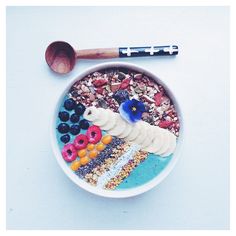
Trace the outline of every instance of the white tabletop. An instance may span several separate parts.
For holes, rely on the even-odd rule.
[[[229,229],[229,15],[229,9],[225,7],[116,7],[109,8],[68,7],[8,7],[7,12],[7,228],[12,229]],[[57,97],[68,83],[79,73],[85,69],[102,61],[80,61],[72,73],[66,76],[58,76],[49,70],[44,59],[44,53],[47,45],[54,40],[66,40],[76,47],[85,48],[179,44],[180,52],[176,58],[149,58],[123,59],[122,61],[131,62],[146,68],[157,75],[173,90],[183,112],[185,134],[181,157],[174,170],[159,186],[144,194],[128,199],[109,199],[96,196],[84,191],[71,182],[58,165],[52,153],[49,134],[49,124]]]

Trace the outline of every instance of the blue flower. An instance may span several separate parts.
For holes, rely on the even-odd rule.
[[[134,123],[140,120],[142,116],[142,113],[145,112],[145,107],[143,103],[135,99],[131,99],[133,100],[127,100],[120,105],[119,110],[120,114],[124,120],[125,118],[125,120],[130,123]]]

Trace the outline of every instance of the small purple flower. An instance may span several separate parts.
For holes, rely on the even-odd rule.
[[[125,120],[130,123],[134,123],[140,120],[142,116],[142,113],[145,112],[145,107],[143,103],[135,99],[131,99],[133,100],[127,100],[120,105],[119,110],[120,114],[124,120],[125,118]]]

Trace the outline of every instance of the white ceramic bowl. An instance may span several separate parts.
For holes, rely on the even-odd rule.
[[[179,106],[173,93],[156,75],[150,72],[143,68],[130,63],[118,62],[110,62],[106,63],[102,63],[92,67],[81,73],[67,85],[67,86],[61,94],[56,104],[53,116],[51,128],[51,140],[52,146],[56,159],[66,175],[76,184],[80,187],[94,194],[106,197],[117,198],[122,198],[134,196],[145,192],[151,189],[161,183],[167,176],[171,171],[175,165],[178,159],[181,145],[183,138],[183,120]],[[148,182],[140,186],[133,188],[125,190],[106,190],[96,188],[90,185],[81,179],[68,168],[67,164],[62,157],[56,137],[56,121],[59,109],[62,103],[63,99],[71,87],[76,81],[81,79],[87,75],[93,72],[107,68],[114,68],[116,67],[122,67],[131,69],[141,73],[145,74],[154,80],[159,84],[162,85],[167,92],[173,103],[177,112],[180,122],[180,129],[177,147],[170,161],[166,167],[158,175]]]

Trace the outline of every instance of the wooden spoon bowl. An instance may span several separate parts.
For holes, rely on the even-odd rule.
[[[45,53],[45,57],[46,61],[49,66],[53,71],[61,74],[65,74],[69,72],[74,68],[76,60],[76,53],[72,46],[66,42],[62,41],[58,41],[51,43],[47,48]]]

